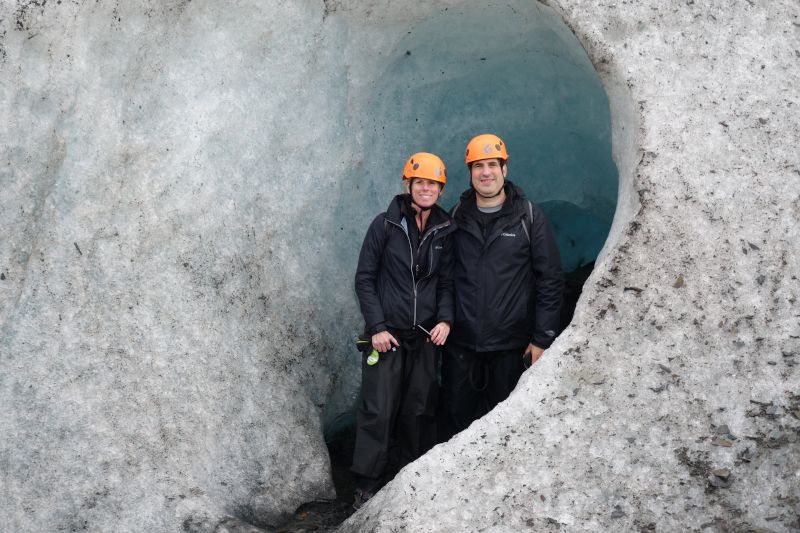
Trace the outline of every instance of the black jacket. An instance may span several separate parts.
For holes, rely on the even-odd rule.
[[[526,199],[521,189],[506,180],[505,191],[507,198],[484,239],[474,189],[467,190],[451,212],[457,227],[454,234],[455,252],[454,280],[456,317],[449,340],[457,345],[479,352],[521,348],[530,342],[542,348],[550,347],[558,330],[564,280],[559,254],[549,223],[540,208]]]
[[[428,330],[441,321],[452,323],[454,318],[452,277],[453,259],[451,234],[455,230],[450,216],[437,205],[432,208],[425,231],[419,236],[417,250],[413,250],[409,224],[415,224],[411,211],[409,195],[398,195],[391,202],[386,212],[377,216],[370,225],[361,248],[355,280],[355,288],[368,333],[372,335],[388,328],[399,329],[411,329],[420,324]]]

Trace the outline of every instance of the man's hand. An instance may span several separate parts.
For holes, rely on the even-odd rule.
[[[450,325],[446,322],[439,322],[431,331],[431,341],[436,345],[441,345],[445,344],[445,343],[450,331]]]
[[[382,353],[389,351],[392,347],[392,345],[399,347],[399,342],[387,331],[383,331],[373,335],[371,340],[373,347]]]
[[[527,359],[527,355],[530,354],[530,365],[532,365],[538,361],[542,355],[545,350],[531,343],[530,342],[528,346],[523,354],[523,358]]]

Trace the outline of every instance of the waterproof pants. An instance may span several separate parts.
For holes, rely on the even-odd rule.
[[[353,461],[351,471],[358,475],[357,485],[364,490],[376,491],[384,481],[388,469],[390,448],[397,446],[398,469],[422,455],[436,443],[435,420],[438,395],[437,373],[439,350],[427,337],[415,332],[401,332],[389,330],[401,344],[396,350],[380,354],[378,363],[368,366],[366,354],[362,355],[362,400],[358,410],[356,436]]]
[[[524,369],[523,355],[526,347],[510,350],[487,352],[476,352],[460,347],[447,344],[444,349],[442,365],[442,399],[439,412],[439,442],[443,442],[469,426],[473,421],[487,413],[499,403],[507,398],[516,385]]]

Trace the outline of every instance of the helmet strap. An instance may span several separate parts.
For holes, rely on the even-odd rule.
[[[415,202],[414,202],[412,198],[411,204],[421,211],[428,211],[432,209],[433,205],[432,205],[428,207],[424,207],[420,206]]]
[[[473,187],[477,195],[478,195],[485,199],[489,199],[494,198],[498,196],[503,192],[503,188],[502,188],[496,193],[492,195],[486,195],[482,194]]]
[[[476,195],[480,196],[485,199],[489,199],[494,198],[498,196],[504,191],[505,185],[505,183],[498,192],[492,195],[486,195],[482,194],[476,189],[472,183],[472,182],[470,178],[470,187],[474,192],[475,190]]]

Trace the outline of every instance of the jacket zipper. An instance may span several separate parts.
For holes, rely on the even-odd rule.
[[[476,301],[479,303],[475,312],[480,314],[478,323],[482,324],[481,331],[477,333],[481,339],[485,339],[485,332],[486,322],[484,315],[488,305],[486,301],[486,294],[484,289],[487,285],[486,274],[486,270],[484,265],[489,248],[491,245],[508,226],[508,224],[503,224],[499,231],[495,230],[491,235],[487,235],[484,240],[482,233],[477,233],[468,232],[481,243],[478,260],[478,268],[480,279]],[[477,352],[480,347],[476,341],[474,348]],[[477,239],[478,234],[482,237]]]
[[[413,301],[413,313],[412,328],[416,326],[417,300],[417,286],[414,278],[413,259],[413,249],[409,234],[406,228],[401,225],[387,219],[388,222],[397,226],[401,228],[407,239],[409,245],[410,259],[409,269],[411,274],[412,287],[414,300]]]
[[[409,268],[411,276],[414,300],[413,305],[413,321],[412,328],[416,327],[417,323],[417,289],[419,281],[429,276],[432,265],[433,253],[429,254],[430,263],[428,276],[419,279],[415,279],[414,271],[413,248],[407,229],[401,225],[387,219],[388,222],[402,229],[408,241],[410,254],[410,259]],[[440,229],[449,226],[450,222],[449,221],[433,227],[427,232],[420,242],[418,249],[418,253],[426,239]]]

